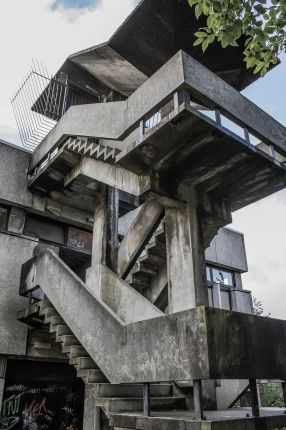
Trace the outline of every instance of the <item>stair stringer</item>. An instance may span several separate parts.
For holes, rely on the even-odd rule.
[[[51,303],[86,351],[111,383],[130,383],[155,382],[196,379],[199,375],[200,379],[209,379],[208,347],[207,343],[205,315],[204,308],[197,308],[171,315],[166,315],[130,324],[126,324],[99,298],[94,297],[83,282],[65,265],[53,251],[45,249],[36,257],[33,283],[30,287],[40,286]],[[202,357],[199,363],[197,357]]]

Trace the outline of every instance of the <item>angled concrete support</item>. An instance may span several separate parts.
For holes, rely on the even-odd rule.
[[[128,270],[133,264],[142,251],[142,249],[148,241],[161,220],[163,212],[163,207],[153,198],[149,198],[141,208],[134,221],[123,240],[118,251],[118,273],[120,277],[124,277]]]

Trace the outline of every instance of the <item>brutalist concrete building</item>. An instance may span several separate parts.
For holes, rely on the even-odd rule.
[[[248,270],[243,235],[226,227],[231,223],[233,212],[284,188],[286,184],[286,129],[239,92],[258,78],[245,68],[243,61],[243,39],[239,48],[212,46],[203,54],[200,48],[193,46],[194,33],[203,23],[197,22],[186,0],[143,0],[108,42],[71,55],[52,79],[47,79],[40,67],[34,68],[12,100],[24,148],[0,140],[0,310],[0,390],[1,408],[0,429],[66,430],[133,429],[276,429],[286,427],[284,409],[266,409],[260,406],[257,380],[275,380],[282,384],[286,396],[286,322],[254,315],[251,293],[243,288],[241,274]]]

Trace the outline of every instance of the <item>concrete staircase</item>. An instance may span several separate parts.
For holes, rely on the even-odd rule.
[[[142,414],[143,406],[143,384],[110,384],[106,377],[86,351],[65,322],[49,301],[41,301],[30,305],[29,309],[22,311],[18,314],[18,320],[32,325],[35,323],[39,326],[39,320],[44,325],[48,327],[48,331],[55,342],[61,345],[62,352],[68,356],[69,364],[74,366],[77,372],[77,376],[83,379],[86,385],[88,384],[96,401],[96,406],[101,407],[108,418],[111,414],[126,413],[137,413]],[[150,385],[151,399],[151,411],[173,411],[186,410],[186,400],[184,396],[175,396],[172,383],[156,384],[155,383]]]
[[[144,250],[129,273],[126,279],[126,282],[138,291],[141,292],[147,288],[149,288],[152,281],[158,274],[160,269],[164,264],[166,260],[166,246],[165,227],[163,220],[153,235],[151,239],[145,247]]]
[[[69,150],[78,154],[102,161],[115,162],[116,156],[121,152],[117,148],[108,146],[109,145],[104,145],[100,143],[99,139],[83,137],[69,137],[65,143],[63,147]]]

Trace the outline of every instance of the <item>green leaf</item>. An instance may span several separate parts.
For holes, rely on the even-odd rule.
[[[202,15],[203,9],[202,11],[202,6],[199,4],[197,4],[195,8],[195,15],[197,19]]]
[[[189,5],[192,7],[199,1],[197,0],[188,0]]]
[[[202,38],[198,38],[198,40],[197,38],[193,44],[193,46],[196,46],[201,44],[202,42],[203,44],[204,39]]]
[[[202,37],[200,38],[204,38],[208,36],[208,34],[204,32],[200,31],[197,32],[193,34],[195,35],[195,36],[199,38]]]
[[[208,39],[205,39],[202,44],[202,48],[203,52],[205,52],[209,45]]]

